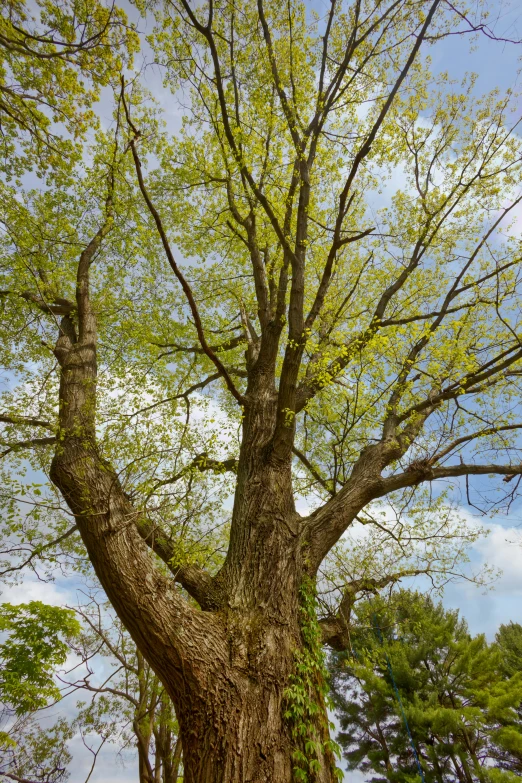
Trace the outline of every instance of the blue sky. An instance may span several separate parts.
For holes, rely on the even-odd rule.
[[[465,583],[450,585],[445,592],[444,601],[451,608],[460,608],[462,615],[466,618],[473,633],[486,633],[491,639],[499,624],[510,620],[522,622],[522,570],[520,563],[522,552],[522,503],[518,502],[512,509],[508,517],[500,516],[484,521],[491,529],[491,535],[485,540],[481,541],[473,548],[472,559],[476,562],[488,562],[502,569],[503,573],[491,590],[484,595],[481,591]],[[433,55],[433,67],[435,71],[447,71],[455,78],[462,78],[466,73],[473,72],[478,75],[476,89],[477,95],[496,88],[502,91],[520,86],[521,46],[493,41],[481,36],[475,43],[474,51],[460,37],[454,36],[435,48]],[[508,4],[499,2],[492,6],[492,19],[498,14],[497,33],[501,37],[514,38],[522,37],[522,6],[518,3]]]

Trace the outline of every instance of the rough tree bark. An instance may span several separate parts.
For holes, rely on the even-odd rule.
[[[186,783],[292,781],[292,753],[294,742],[284,718],[284,692],[294,665],[294,652],[302,643],[298,620],[298,594],[310,551],[309,529],[294,509],[289,458],[282,463],[270,451],[276,419],[275,389],[261,386],[253,391],[245,418],[229,555],[221,572],[197,595],[205,610],[192,609],[181,596],[176,585],[154,569],[151,554],[138,529],[139,516],[122,491],[117,475],[98,453],[94,429],[96,386],[96,326],[85,289],[79,281],[78,309],[83,326],[76,335],[71,320],[64,317],[55,353],[61,365],[60,423],[63,436],[52,463],[51,477],[77,518],[78,527],[98,577],[116,611],[165,686],[176,707],[182,741]],[[332,759],[320,756],[319,782],[333,781]],[[317,719],[317,738],[325,738],[325,707],[321,701]]]

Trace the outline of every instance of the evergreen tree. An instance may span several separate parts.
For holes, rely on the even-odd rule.
[[[498,728],[495,734],[496,743],[492,753],[498,766],[503,770],[510,771],[522,778],[522,703],[517,707],[517,718]],[[511,622],[506,625],[501,625],[495,637],[497,648],[500,654],[500,665],[505,677],[509,679],[522,676],[522,625]]]
[[[362,602],[357,609],[357,623],[353,631],[351,652],[334,654],[331,660],[333,694],[342,729],[339,739],[350,768],[378,773],[371,781],[420,781],[420,767],[426,783],[481,783],[511,780],[510,752],[522,738],[517,710],[522,700],[522,680],[519,673],[506,677],[498,645],[488,645],[483,634],[472,638],[457,611],[449,611],[418,593],[399,591],[387,601],[380,598]]]
[[[522,671],[522,624],[511,622],[506,625],[501,625],[496,635],[495,640],[501,654],[501,665],[506,676],[510,677]]]

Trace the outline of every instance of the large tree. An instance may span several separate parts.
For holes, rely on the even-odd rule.
[[[22,503],[31,503],[30,531],[57,521],[58,540],[68,540],[78,532],[107,597],[174,702],[180,727],[186,781],[332,781],[336,775],[327,719],[321,643],[346,644],[353,597],[419,572],[447,578],[467,530],[447,548],[450,515],[444,508],[449,487],[462,488],[471,504],[499,509],[513,501],[522,471],[517,439],[522,353],[519,313],[520,245],[509,229],[518,208],[521,155],[511,94],[477,97],[472,78],[459,86],[431,74],[424,50],[447,36],[480,29],[493,36],[481,14],[470,20],[464,7],[441,1],[332,2],[322,18],[307,3],[179,2],[157,7],[158,27],[151,40],[166,82],[185,113],[179,134],[169,138],[138,86],[121,81],[114,131],[102,133],[73,195],[64,189],[14,197],[7,206],[2,292],[5,318],[1,362],[11,373],[3,404],[4,454],[24,474],[24,456],[45,471],[75,519],[68,527],[58,498],[43,502],[41,487],[5,500],[8,527]],[[338,542],[348,529],[361,522],[376,530],[382,559],[354,570],[339,607],[318,623],[315,586],[325,560],[342,557]],[[230,488],[234,495],[228,530],[214,532],[217,552],[228,541],[223,563],[199,545],[202,535],[227,517],[220,504]],[[309,505],[302,515],[295,508],[305,495]]]

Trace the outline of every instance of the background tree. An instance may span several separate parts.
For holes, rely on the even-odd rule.
[[[60,691],[55,678],[56,670],[65,662],[73,640],[79,634],[80,626],[72,611],[34,601],[16,606],[8,604],[0,604],[0,630],[2,634],[0,645],[0,775],[11,780],[24,780],[29,770],[43,783],[58,783],[66,778],[66,764],[71,760],[66,746],[73,734],[66,721],[60,719],[50,731],[44,731],[31,720],[31,713],[60,698]]]
[[[416,753],[421,763],[425,780],[440,783],[454,781],[465,783],[510,780],[507,763],[497,764],[522,739],[522,728],[518,712],[522,699],[522,682],[519,671],[506,680],[502,660],[495,645],[489,646],[482,635],[472,638],[457,611],[448,611],[425,596],[401,590],[387,600],[380,597],[357,605],[357,618],[351,630],[352,651],[334,654],[331,661],[334,697],[342,729],[339,738],[350,768],[375,773],[374,781],[406,781],[418,778]]]
[[[0,778],[58,783],[69,778],[69,766],[72,759],[68,745],[74,736],[80,736],[92,755],[92,763],[85,775],[90,778],[98,761],[100,752],[106,743],[114,745],[119,753],[136,749],[139,783],[176,783],[182,779],[181,760],[181,744],[172,704],[159,681],[119,623],[113,620],[107,606],[101,606],[92,594],[88,604],[73,611],[33,602],[27,605],[1,605],[2,630],[8,634],[0,649],[2,668],[0,688],[4,729],[0,734],[1,747]],[[73,717],[53,719],[65,701],[69,703],[77,699]]]
[[[458,6],[435,2],[332,3],[325,19],[314,19],[309,5],[220,2],[193,6],[184,0],[157,7],[158,27],[151,40],[168,84],[185,105],[185,121],[177,139],[166,136],[138,86],[130,91],[123,80],[113,133],[100,134],[87,171],[68,189],[21,196],[21,205],[10,204],[2,265],[4,316],[1,365],[10,369],[11,387],[3,398],[4,447],[11,483],[6,516],[15,528],[19,502],[30,503],[34,527],[63,526],[57,538],[78,533],[107,597],[176,705],[187,781],[331,781],[336,775],[326,716],[321,640],[338,646],[346,634],[346,616],[356,590],[372,590],[433,567],[434,541],[448,542],[432,572],[442,581],[451,574],[462,539],[439,535],[439,513],[446,500],[437,487],[463,489],[470,503],[492,510],[510,508],[522,473],[518,440],[520,379],[519,244],[507,229],[519,203],[521,152],[510,95],[476,98],[471,79],[459,86],[431,75],[423,50],[447,34],[485,27],[482,7],[471,21]],[[349,528],[361,523],[379,531],[400,549],[419,539],[422,562],[397,571],[371,574],[361,560],[362,581],[336,585],[345,595],[320,624],[314,586],[323,563]],[[402,167],[405,179],[386,209],[378,209],[377,198],[388,173]],[[48,475],[53,486],[16,495],[27,474],[24,458]],[[216,527],[224,561],[201,543]],[[483,497],[484,476],[492,475],[492,492]],[[234,492],[230,515],[225,501]]]
[[[74,676],[77,668],[60,678],[68,696],[74,693],[79,696],[91,694],[90,701],[83,702],[76,722],[85,732],[93,731],[119,747],[120,751],[134,745],[137,751],[139,783],[176,783],[182,779],[181,746],[176,718],[172,703],[159,680],[119,622],[110,614],[109,607],[101,606],[93,596],[88,605],[76,609],[83,622],[84,629],[80,645],[75,646],[75,653],[86,666],[85,675],[79,679]],[[112,670],[102,681],[96,676],[95,656],[100,656],[109,661]]]
[[[519,623],[511,622],[509,624],[501,625],[495,637],[495,640],[501,655],[502,666],[506,677],[510,677],[520,672],[522,668],[522,627]]]
[[[4,636],[0,646],[0,697],[3,706],[12,709],[15,713],[22,714],[43,706],[60,695],[53,678],[56,667],[65,662],[69,648],[67,642],[79,633],[80,627],[72,611],[34,601],[29,603],[15,606],[8,604],[0,604],[0,630]]]
[[[43,728],[28,716],[22,716],[10,729],[7,743],[6,736],[1,737],[0,776],[3,781],[15,781],[19,783],[61,783],[69,778],[67,768],[72,759],[67,747],[74,734],[74,728],[64,719],[59,719],[52,727]]]
[[[517,710],[518,718],[516,727],[509,724],[499,727],[498,732],[499,741],[495,746],[492,754],[496,762],[501,769],[510,771],[519,777],[522,773],[522,703]],[[518,623],[511,622],[506,625],[501,625],[495,637],[496,644],[500,653],[501,668],[506,678],[511,678],[521,674],[522,670],[522,626]]]

